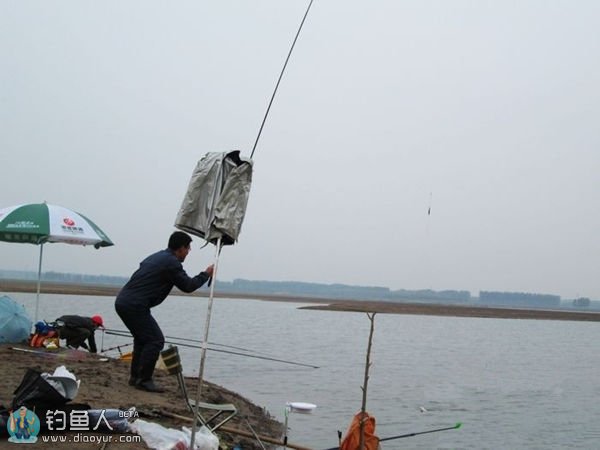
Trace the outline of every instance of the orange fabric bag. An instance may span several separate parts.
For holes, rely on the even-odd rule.
[[[58,343],[58,334],[55,330],[51,330],[44,333],[39,333],[31,334],[29,340],[29,347],[44,347],[44,341],[50,338],[55,338]]]
[[[364,423],[364,450],[379,450],[379,439],[375,434],[375,418],[367,413],[358,412],[354,417],[341,443],[340,450],[359,450],[360,446],[360,428],[361,416]]]

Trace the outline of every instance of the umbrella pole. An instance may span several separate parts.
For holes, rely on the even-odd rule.
[[[212,282],[210,286],[210,292],[205,325],[204,336],[201,346],[201,355],[199,372],[196,393],[194,411],[194,424],[192,427],[192,431],[190,443],[190,448],[194,449],[197,419],[202,387],[206,353],[210,323],[213,301],[214,289],[216,282],[216,278],[218,271],[218,264],[221,245],[221,239],[219,236],[216,246],[214,268],[212,278]]]
[[[36,290],[36,301],[34,325],[38,321],[39,299],[40,295],[41,277],[42,260],[43,254],[43,244],[44,246],[43,242],[40,246],[39,262],[38,267],[37,292]]]

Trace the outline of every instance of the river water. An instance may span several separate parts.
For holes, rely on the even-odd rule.
[[[395,315],[376,314],[366,409],[377,419],[377,434],[382,438],[463,424],[459,429],[382,442],[382,449],[600,449],[600,327],[597,323]],[[215,299],[212,311],[209,342],[250,349],[264,356],[319,366],[317,369],[208,351],[205,369],[205,378],[239,393],[263,407],[283,423],[286,402],[306,402],[318,405],[312,414],[289,414],[289,441],[321,450],[337,445],[337,430],[345,431],[352,417],[360,408],[370,322],[365,313],[354,313],[302,310],[300,304],[247,300]],[[152,311],[166,335],[196,339],[203,337],[208,300],[203,298],[173,296]],[[113,310],[113,298],[41,294],[39,317],[50,321],[63,314],[102,315],[108,328],[125,329]],[[198,374],[200,349],[180,347],[185,372],[189,375]],[[97,342],[106,348],[128,342],[126,338],[97,334]],[[8,294],[24,305],[32,315],[35,309],[35,294]]]

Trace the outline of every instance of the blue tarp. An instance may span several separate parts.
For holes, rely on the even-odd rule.
[[[32,326],[32,321],[23,306],[17,303],[11,298],[5,295],[0,295],[0,343],[18,343],[26,341],[29,337]]]

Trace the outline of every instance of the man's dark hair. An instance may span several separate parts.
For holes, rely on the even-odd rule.
[[[168,248],[174,251],[182,247],[187,247],[191,243],[192,239],[189,235],[180,231],[176,231],[172,233],[169,239]]]

